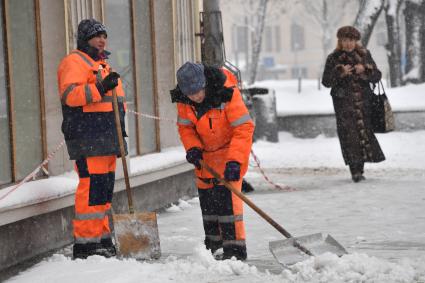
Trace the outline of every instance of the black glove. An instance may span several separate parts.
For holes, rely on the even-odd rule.
[[[104,96],[106,92],[115,88],[118,84],[118,80],[120,77],[120,75],[119,74],[115,72],[112,72],[106,76],[101,82],[97,82],[96,85],[97,88],[102,96]]]
[[[186,160],[190,163],[194,165],[198,170],[201,169],[201,165],[199,161],[203,159],[202,155],[202,151],[200,148],[196,147],[191,147],[186,153]]]
[[[230,161],[226,163],[226,166],[224,172],[224,177],[226,181],[238,181],[240,178],[240,165],[238,162],[234,161]]]

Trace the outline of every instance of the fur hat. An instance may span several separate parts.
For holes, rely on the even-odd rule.
[[[353,39],[357,41],[360,40],[361,36],[360,33],[355,27],[351,26],[344,26],[340,28],[339,28],[337,32],[337,38],[340,39],[346,38]]]

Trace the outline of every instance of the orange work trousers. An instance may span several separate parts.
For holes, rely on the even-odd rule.
[[[76,170],[79,176],[79,182],[75,197],[75,217],[73,221],[74,233],[74,238],[75,244],[82,244],[99,243],[103,240],[111,239],[111,233],[109,225],[109,220],[108,213],[111,208],[111,204],[115,180],[116,156],[96,156],[83,158],[76,160]]]
[[[246,249],[245,230],[243,218],[243,201],[223,185],[218,183],[216,179],[204,179],[198,178],[198,192],[202,214],[205,234],[205,247],[213,252],[222,247],[225,255],[232,256],[239,258],[246,258]],[[241,190],[242,182],[242,178],[238,181],[234,182],[230,182],[236,189]]]

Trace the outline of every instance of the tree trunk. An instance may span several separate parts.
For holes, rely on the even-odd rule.
[[[424,21],[424,17],[423,13],[425,4],[424,0],[419,1],[417,0],[407,0],[405,10],[404,10],[406,30],[406,56],[407,54],[406,68],[405,72],[406,74],[404,78],[406,82],[419,83],[423,81],[423,77],[424,73],[423,67],[424,45],[423,35]]]
[[[373,30],[375,24],[384,6],[385,0],[360,0],[360,4],[359,11],[355,20],[354,26],[359,30],[362,36],[361,40],[362,44],[366,47],[368,43]]]
[[[403,1],[401,0],[388,0],[384,8],[387,27],[388,42],[386,47],[387,51],[390,77],[390,83],[392,87],[400,86],[402,83],[401,60],[401,44],[399,19],[399,15],[400,7]]]
[[[257,73],[258,61],[260,56],[264,26],[268,0],[261,0],[261,1],[258,8],[259,12],[258,13],[258,23],[256,33],[254,36],[253,50],[250,70],[249,75],[249,84],[251,84],[255,82]]]

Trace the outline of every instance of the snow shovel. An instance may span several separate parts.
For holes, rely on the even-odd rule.
[[[160,248],[160,244],[156,213],[154,212],[134,212],[132,193],[129,180],[128,171],[125,155],[124,143],[120,119],[119,115],[117,95],[115,90],[113,90],[113,107],[114,111],[116,128],[117,130],[123,169],[129,208],[129,214],[112,214],[114,228],[115,240],[117,248],[118,257],[133,258],[140,260],[157,259],[161,256]]]
[[[242,193],[231,184],[223,179],[219,174],[202,160],[200,160],[201,165],[221,183],[227,188],[241,199],[271,225],[288,239],[284,240],[281,240],[270,242],[269,247],[271,252],[278,262],[283,265],[290,265],[308,258],[308,257],[322,254],[326,252],[330,252],[341,256],[348,253],[334,238],[332,238],[329,234],[325,240],[321,233],[320,233],[298,237],[294,237],[287,231],[264,212]]]

